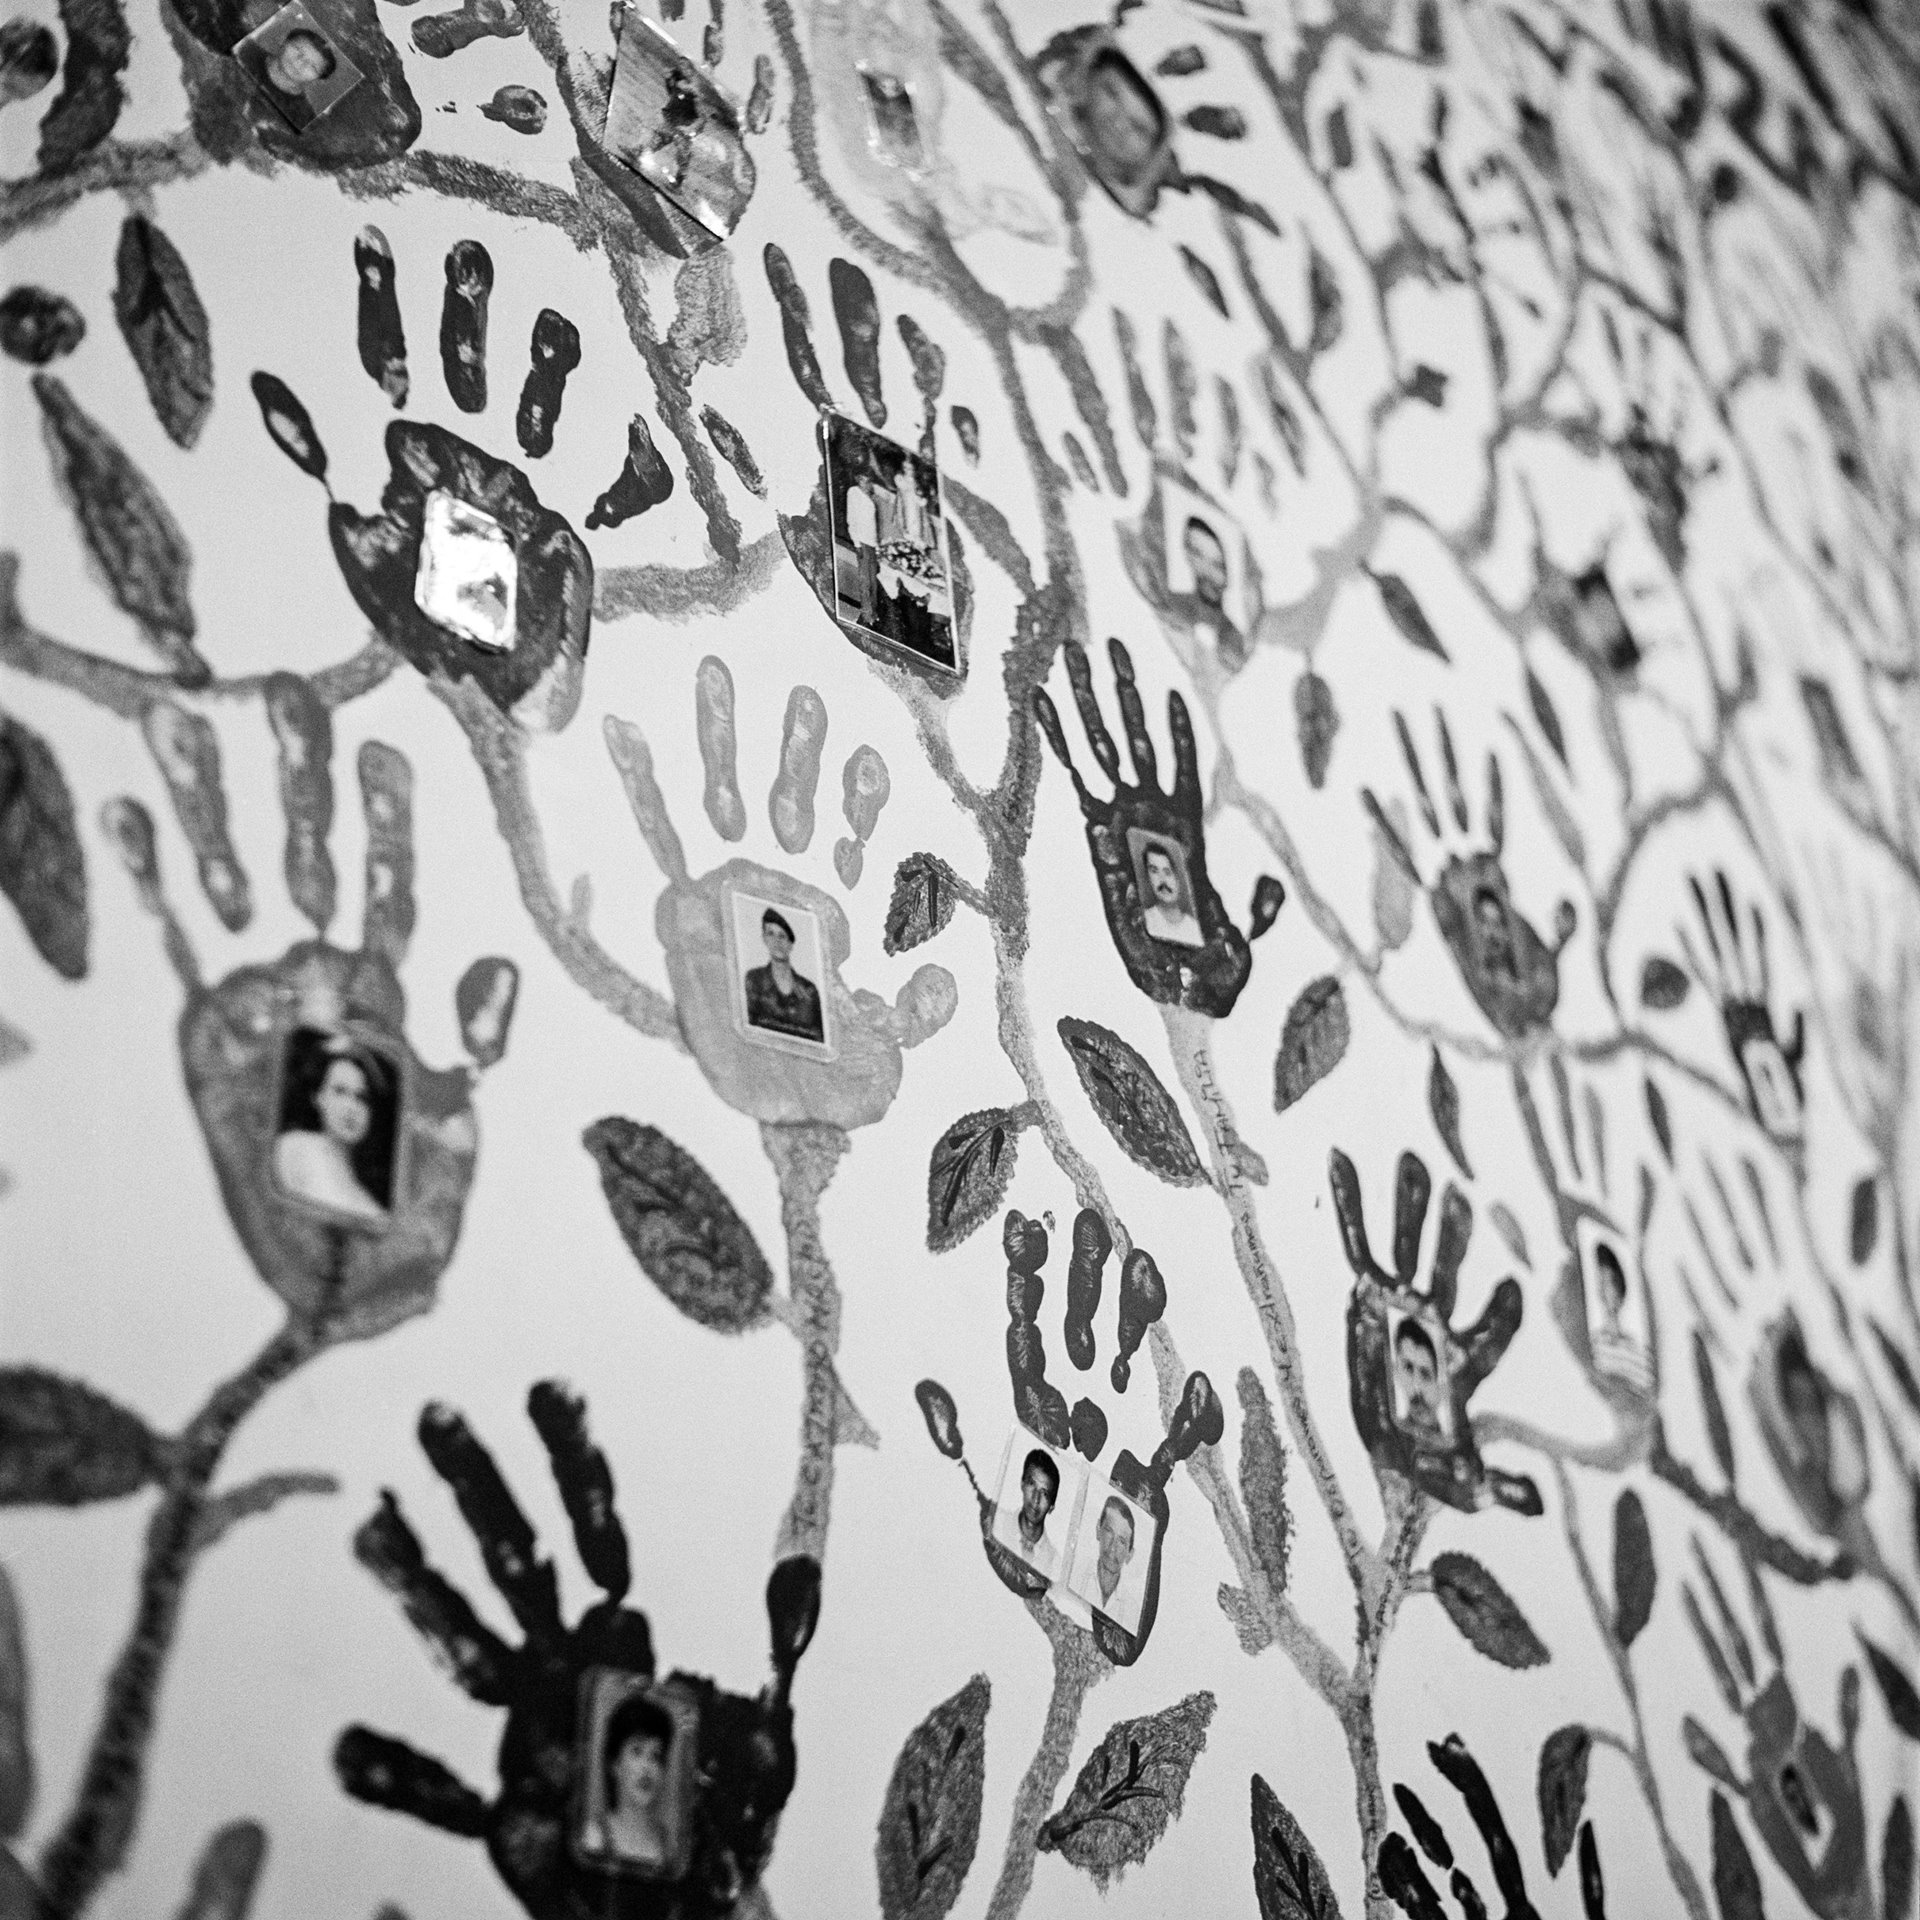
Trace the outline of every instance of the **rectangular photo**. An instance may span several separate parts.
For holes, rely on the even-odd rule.
[[[427,495],[415,592],[416,605],[431,621],[475,645],[494,652],[510,651],[515,639],[517,564],[511,539],[497,520],[442,488]]]
[[[730,236],[752,195],[754,180],[735,109],[702,70],[678,49],[670,37],[636,8],[628,7],[623,14],[604,137],[607,153],[633,169],[688,216],[718,238]]]
[[[577,1860],[610,1873],[662,1880],[676,1880],[685,1873],[690,1852],[699,1727],[698,1706],[680,1682],[657,1682],[623,1669],[591,1668],[582,1678],[576,1760],[576,1811],[572,1842]]]
[[[1798,1141],[1802,1131],[1799,1103],[1790,1070],[1777,1042],[1758,1034],[1747,1039],[1741,1049],[1742,1064],[1752,1095],[1754,1109],[1762,1127],[1772,1140],[1784,1144]]]
[[[1137,1634],[1152,1555],[1156,1523],[1147,1510],[1099,1474],[1089,1473],[1081,1505],[1081,1517],[1074,1538],[1067,1586],[1094,1611],[1128,1634]]]
[[[833,542],[836,612],[843,624],[883,641],[927,665],[955,675],[962,671],[953,611],[938,470],[934,462],[840,415],[827,415],[821,425]]]
[[[730,889],[727,895],[728,931],[736,1028],[746,1039],[808,1057],[830,1059],[835,1051],[829,1006],[821,983],[826,979],[825,944],[817,915],[809,910],[740,889]]]
[[[1123,210],[1138,217],[1146,217],[1173,171],[1173,131],[1171,118],[1151,84],[1129,60],[1109,31],[1088,34],[1078,59],[1061,81],[1074,143],[1089,170]]]
[[[1198,918],[1186,850],[1170,837],[1136,827],[1127,829],[1127,842],[1147,934],[1154,939],[1197,950],[1206,943]]]
[[[1181,483],[1167,479],[1162,485],[1166,575],[1169,592],[1187,622],[1197,628],[1212,628],[1216,648],[1229,668],[1243,664],[1249,647],[1242,536],[1232,518]]]
[[[1650,1332],[1645,1296],[1633,1285],[1627,1249],[1599,1220],[1584,1217],[1576,1223],[1576,1239],[1585,1294],[1584,1304],[1590,1345],[1596,1370],[1642,1392],[1651,1389],[1653,1382]]]
[[[403,1088],[401,1063],[392,1051],[354,1032],[301,1024],[287,1030],[281,1045],[271,1162],[274,1185],[285,1198],[336,1223],[376,1233],[390,1224],[397,1189]]]
[[[360,71],[300,0],[292,0],[233,47],[233,56],[261,94],[299,134],[337,105],[362,78]]]
[[[868,144],[877,157],[911,172],[923,168],[926,158],[912,92],[906,81],[888,68],[863,60],[858,67],[867,106],[869,127]]]
[[[1388,1363],[1394,1423],[1418,1445],[1442,1447],[1451,1445],[1454,1439],[1452,1398],[1445,1329],[1427,1315],[1396,1309],[1388,1309],[1389,1339]]]
[[[992,1539],[1054,1584],[1064,1580],[1086,1475],[1076,1455],[1067,1449],[1053,1448],[1016,1422],[1004,1448],[995,1497]]]

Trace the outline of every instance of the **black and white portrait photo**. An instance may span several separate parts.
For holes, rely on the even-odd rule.
[[[832,1057],[832,1037],[824,991],[824,945],[817,915],[805,909],[737,889],[728,894],[730,952],[733,962],[736,1025],[745,1037],[813,1057]]]
[[[282,1054],[277,1121],[271,1157],[275,1184],[286,1197],[346,1224],[377,1230],[388,1222],[393,1204],[402,1075],[394,1058],[356,1036],[300,1025],[288,1032]]]
[[[869,113],[869,146],[879,158],[911,172],[923,168],[927,161],[912,92],[906,81],[887,68],[863,61],[858,68]]]
[[[1627,1251],[1617,1236],[1597,1220],[1582,1217],[1576,1228],[1589,1342],[1596,1371],[1642,1393],[1652,1390],[1653,1367],[1645,1298],[1630,1280]]]
[[[1037,1573],[1056,1583],[1064,1579],[1083,1476],[1073,1455],[1045,1444],[1023,1427],[1015,1426],[1004,1449],[991,1537]]]
[[[694,1775],[698,1744],[698,1708],[686,1691],[672,1680],[660,1684],[624,1670],[592,1669],[582,1679],[575,1854],[582,1862],[614,1872],[670,1880],[685,1872],[690,1840]]]
[[[1075,144],[1088,168],[1123,210],[1140,217],[1150,212],[1173,167],[1172,121],[1152,86],[1126,56],[1110,33],[1089,34],[1061,83]]]
[[[1579,644],[1589,657],[1616,677],[1630,676],[1641,662],[1641,649],[1631,633],[1605,567],[1596,565],[1572,581],[1573,611]]]
[[[1089,1475],[1073,1544],[1068,1588],[1125,1633],[1138,1633],[1156,1524],[1146,1510],[1120,1493],[1101,1476]]]
[[[1175,840],[1140,828],[1128,828],[1127,840],[1146,931],[1151,938],[1194,949],[1204,946],[1205,938],[1197,917],[1186,851]]]
[[[1249,642],[1235,560],[1240,537],[1234,523],[1189,488],[1171,480],[1163,482],[1162,503],[1166,542],[1166,572],[1169,591],[1179,605],[1181,615],[1196,631],[1208,636],[1224,666],[1236,670],[1248,658]]]
[[[363,76],[300,0],[292,1],[233,47],[233,57],[294,131],[302,132],[338,104]]]
[[[735,110],[700,68],[677,49],[669,35],[631,6],[623,14],[604,138],[605,148],[714,236],[724,238],[734,230],[751,197],[754,181]]]
[[[905,651],[918,660],[954,674],[960,671],[937,467],[924,457],[842,416],[828,415],[821,422],[834,550],[836,612],[842,622]]]
[[[416,605],[431,621],[475,645],[494,652],[510,650],[515,636],[517,564],[511,539],[501,525],[489,515],[442,488],[427,496],[415,592]]]
[[[1388,1359],[1394,1423],[1418,1445],[1449,1446],[1453,1439],[1452,1392],[1446,1360],[1445,1331],[1422,1314],[1390,1309]]]

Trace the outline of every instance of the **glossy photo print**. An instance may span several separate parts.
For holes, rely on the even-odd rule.
[[[1058,100],[1079,154],[1092,175],[1123,210],[1140,218],[1150,213],[1174,169],[1173,123],[1157,92],[1108,30],[1086,33],[1056,82]]]
[[[932,461],[841,415],[827,415],[819,426],[829,487],[836,609],[843,623],[889,645],[916,662],[952,675],[961,672],[938,471]]]
[[[363,1232],[382,1232],[392,1219],[399,1154],[402,1081],[400,1066],[390,1052],[349,1031],[296,1026],[287,1031],[281,1053],[277,1123],[270,1153],[274,1182],[281,1195],[294,1205]]]
[[[792,903],[782,904],[738,888],[727,893],[728,918],[736,1026],[749,1041],[814,1058],[831,1059],[835,1047],[824,988],[826,977],[818,916]]]
[[[671,1881],[685,1874],[691,1845],[699,1735],[698,1705],[677,1682],[656,1683],[641,1675],[599,1667],[582,1676],[578,1749],[578,1813],[573,1836],[574,1855],[583,1865],[612,1875]]]
[[[1088,1474],[1065,1582],[1071,1592],[1126,1635],[1139,1633],[1156,1524],[1148,1512],[1097,1474]]]
[[[257,93],[274,107],[296,134],[302,133],[341,103],[362,79],[361,71],[300,0],[292,0],[233,47],[233,58],[253,82]]]
[[[1054,1584],[1065,1581],[1069,1568],[1069,1557],[1086,1477],[1083,1467],[1070,1452],[1049,1446],[1023,1427],[1015,1426],[1005,1444],[995,1498],[991,1531],[994,1540],[1033,1573]]]

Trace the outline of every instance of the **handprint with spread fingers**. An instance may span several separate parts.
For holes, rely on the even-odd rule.
[[[1469,1418],[1470,1398],[1500,1360],[1521,1325],[1524,1296],[1511,1275],[1498,1284],[1477,1322],[1459,1335],[1451,1329],[1459,1271],[1471,1241],[1472,1205],[1450,1182],[1444,1195],[1427,1291],[1413,1286],[1432,1188],[1425,1164],[1411,1151],[1401,1154],[1396,1175],[1393,1271],[1376,1264],[1367,1237],[1359,1177],[1349,1158],[1337,1148],[1330,1154],[1330,1183],[1347,1259],[1356,1280],[1347,1315],[1350,1395],[1353,1417],[1377,1469],[1395,1474],[1436,1500],[1469,1513],[1495,1504],[1532,1516],[1544,1509],[1533,1479],[1486,1466],[1480,1456]]]
[[[804,1555],[778,1561],[766,1586],[773,1677],[756,1696],[728,1694],[707,1678],[676,1672],[658,1686],[648,1618],[627,1603],[632,1565],[609,1462],[590,1437],[583,1403],[560,1382],[543,1381],[529,1391],[528,1414],[544,1443],[581,1562],[601,1596],[569,1627],[560,1610],[555,1570],[487,1449],[453,1408],[429,1404],[418,1423],[421,1446],[453,1496],[523,1637],[516,1647],[485,1624],[465,1596],[436,1571],[391,1492],[354,1537],[355,1556],[392,1592],[435,1655],[470,1698],[506,1710],[496,1795],[489,1801],[433,1757],[390,1735],[354,1724],[339,1736],[333,1766],[348,1794],[451,1834],[484,1840],[499,1875],[534,1920],[717,1920],[732,1912],[765,1871],[796,1771],[790,1686],[819,1618],[820,1566]],[[622,1755],[617,1720],[598,1703],[636,1692],[659,1708],[659,1767],[684,1787],[665,1815],[647,1878],[622,1869],[608,1794]]]
[[[1249,936],[1233,923],[1209,877],[1206,860],[1203,801],[1195,739],[1187,706],[1177,689],[1168,695],[1168,723],[1175,755],[1172,788],[1160,787],[1157,756],[1127,648],[1115,637],[1108,647],[1135,780],[1123,781],[1118,753],[1102,715],[1085,649],[1069,641],[1063,653],[1089,749],[1115,791],[1105,801],[1094,795],[1075,764],[1057,710],[1045,689],[1034,689],[1033,710],[1052,751],[1067,771],[1078,797],[1110,934],[1134,984],[1155,1001],[1221,1020],[1230,1013],[1252,970],[1249,942],[1270,927],[1285,896],[1278,882],[1264,876],[1255,891]]]
[[[1744,1564],[1751,1609],[1769,1672],[1762,1665],[1698,1537],[1691,1543],[1700,1585],[1684,1581],[1682,1605],[1727,1711],[1743,1721],[1747,1738],[1744,1779],[1712,1734],[1689,1714],[1682,1728],[1689,1754],[1713,1779],[1743,1801],[1768,1850],[1811,1910],[1825,1920],[1863,1920],[1872,1912],[1865,1816],[1856,1751],[1860,1715],[1859,1671],[1849,1664],[1840,1677],[1837,1706],[1842,1738],[1837,1748],[1802,1717],[1785,1669],[1780,1635],[1758,1570],[1750,1561]],[[1715,1794],[1716,1855],[1741,1842],[1730,1812]]]
[[[317,937],[296,942],[278,961],[242,965],[209,987],[164,887],[154,820],[137,799],[108,801],[103,821],[148,910],[162,923],[166,951],[188,995],[178,1030],[187,1085],[231,1219],[261,1276],[294,1316],[325,1322],[329,1337],[368,1337],[428,1308],[457,1239],[478,1151],[472,1093],[479,1073],[503,1056],[519,981],[511,960],[484,958],[470,965],[456,992],[456,1009],[473,1066],[437,1071],[424,1065],[405,1038],[406,999],[399,976],[415,921],[411,766],[393,747],[369,741],[357,757],[367,841],[361,946],[346,950],[328,941],[337,885],[327,839],[333,812],[331,717],[306,680],[282,673],[267,682],[266,706],[279,751],[288,892]],[[159,757],[210,901],[231,927],[248,882],[225,833],[226,810],[214,733],[201,717],[168,705],[149,715],[149,729],[168,736]]]
[[[1572,902],[1563,899],[1556,910],[1554,944],[1545,943],[1515,905],[1502,859],[1505,822],[1504,788],[1497,755],[1488,754],[1485,844],[1464,853],[1452,851],[1431,884],[1423,880],[1413,853],[1371,789],[1363,789],[1363,800],[1383,843],[1414,885],[1426,888],[1438,928],[1475,1003],[1500,1034],[1509,1039],[1523,1039],[1548,1026],[1559,999],[1559,956],[1577,924]],[[1449,813],[1455,830],[1466,836],[1472,824],[1450,730],[1443,714],[1436,712],[1436,729]],[[1420,813],[1429,835],[1438,843],[1447,836],[1406,722],[1396,710],[1395,726]]]

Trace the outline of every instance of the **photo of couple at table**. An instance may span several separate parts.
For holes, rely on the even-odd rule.
[[[994,1542],[1052,1583],[1056,1600],[1071,1614],[1081,1604],[1129,1635],[1138,1633],[1156,1525],[1150,1513],[1067,1450],[1052,1447],[1016,1424],[1004,1448],[991,1532]]]
[[[822,423],[834,552],[835,611],[842,623],[904,650],[919,660],[952,673],[960,672],[937,467],[930,461],[850,420],[830,415]]]

